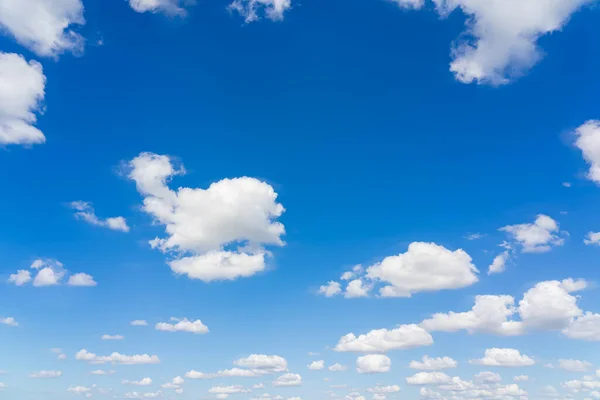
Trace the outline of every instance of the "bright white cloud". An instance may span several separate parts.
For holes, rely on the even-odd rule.
[[[244,18],[246,23],[253,22],[259,20],[262,12],[269,19],[275,21],[279,21],[283,20],[286,11],[291,8],[291,0],[234,0],[228,7],[229,10],[237,13]]]
[[[35,61],[28,61],[22,56],[17,54],[0,52],[0,146],[9,145],[30,145],[44,143],[46,139],[43,133],[34,126],[37,120],[37,114],[43,112],[42,102],[44,101],[46,78],[41,64]],[[0,0],[0,23],[5,16],[3,12],[2,3],[8,0]],[[11,0],[18,4],[21,0]],[[23,4],[28,2],[23,0]]]
[[[269,254],[263,247],[267,245],[284,246],[281,236],[285,233],[284,226],[275,220],[284,212],[283,206],[276,202],[278,195],[270,185],[257,179],[245,177],[232,179],[225,179],[210,185],[208,189],[182,187],[173,192],[167,185],[171,178],[185,173],[183,167],[176,168],[171,157],[149,153],[142,153],[129,163],[129,177],[136,182],[137,189],[144,197],[143,210],[149,214],[160,224],[165,226],[167,237],[154,239],[150,242],[151,246],[176,257],[168,263],[175,273],[184,274],[193,279],[200,279],[206,282],[217,280],[228,280],[251,276],[265,269],[265,257]],[[228,251],[225,247],[238,247]]]
[[[373,330],[365,334],[357,336],[352,332],[342,337],[333,350],[343,352],[384,353],[393,350],[407,349],[425,346],[433,345],[433,337],[424,329],[414,324],[409,325],[403,325],[391,330],[383,329]]]
[[[499,374],[488,371],[483,371],[481,372],[476,374],[474,377],[475,382],[480,383],[486,384],[491,383],[497,383],[501,381],[502,379],[500,375]]]
[[[574,319],[567,327],[562,330],[562,333],[568,337],[573,339],[577,339],[589,341],[600,341],[600,314],[588,312]]]
[[[57,378],[62,376],[63,375],[61,371],[49,370],[42,370],[42,371],[31,373],[30,376],[31,378],[40,379],[44,379]]]
[[[97,283],[91,275],[84,273],[78,273],[69,277],[68,284],[68,285],[73,286],[86,287],[90,287],[97,286]]]
[[[252,390],[246,389],[242,386],[238,385],[232,385],[230,386],[215,386],[209,389],[209,393],[216,394],[228,394],[247,393],[251,391]]]
[[[583,242],[587,245],[600,245],[600,232],[589,232],[586,236]]]
[[[347,370],[347,366],[337,363],[334,364],[328,367],[328,370],[334,372],[342,372]]]
[[[19,326],[18,322],[12,317],[7,317],[5,318],[0,318],[0,324],[6,325],[8,326],[15,327]]]
[[[586,361],[577,360],[573,359],[559,359],[558,368],[573,372],[587,372],[592,366],[592,364]]]
[[[505,226],[499,230],[508,233],[521,247],[523,252],[528,253],[537,253],[550,251],[553,246],[563,246],[564,240],[556,234],[561,233],[558,223],[550,217],[542,214],[539,214],[533,223],[528,223]]]
[[[81,0],[58,0],[50,2],[46,0],[0,0],[0,25],[2,30],[14,38],[18,42],[41,56],[56,56],[65,52],[82,53],[84,45],[84,40],[82,36],[72,29],[76,25],[82,25],[86,22],[83,15],[84,9]]]
[[[76,353],[76,360],[88,362],[92,364],[101,364],[108,363],[129,365],[140,364],[156,364],[160,363],[160,359],[155,355],[141,354],[143,355],[130,355],[132,356],[125,355],[115,352],[108,356],[99,356],[84,349],[83,349]]]
[[[590,165],[587,177],[597,184],[600,184],[600,120],[589,120],[576,129],[574,133],[576,137],[575,146],[581,150],[585,161]]]
[[[91,203],[82,201],[75,201],[70,203],[70,207],[75,210],[75,217],[93,225],[104,227],[114,230],[125,232],[129,232],[130,228],[127,224],[125,218],[120,216],[103,219],[98,218]]]
[[[148,377],[146,377],[136,381],[124,380],[123,379],[121,383],[127,385],[147,386],[151,385],[152,383],[152,379]]]
[[[287,373],[280,376],[275,380],[272,383],[273,386],[298,386],[302,384],[302,377],[298,374],[291,373]]]
[[[18,270],[16,274],[11,274],[9,278],[9,283],[13,283],[17,286],[21,286],[31,281],[31,274],[29,271],[25,270]]]
[[[326,285],[322,285],[319,289],[319,293],[322,294],[327,297],[332,297],[342,292],[340,283],[333,281],[329,281]]]
[[[274,373],[287,371],[287,360],[280,356],[274,355],[252,354],[247,357],[239,359],[234,361],[234,365],[248,369],[260,373]]]
[[[129,0],[129,4],[134,11],[141,13],[147,12],[156,13],[161,13],[169,15],[175,15],[184,16],[186,15],[186,11],[184,7],[187,4],[193,4],[194,2],[190,0]]]
[[[364,284],[364,282],[360,279],[355,279],[348,283],[344,296],[347,298],[367,297],[371,288],[370,286]]]
[[[420,370],[433,371],[447,369],[456,368],[458,364],[455,360],[449,357],[430,358],[430,357],[426,355],[422,357],[422,361],[411,361],[409,365],[410,368]]]
[[[438,385],[450,382],[451,378],[444,373],[440,372],[420,372],[406,378],[407,384],[412,385]]]
[[[477,275],[478,270],[472,263],[471,257],[463,250],[450,251],[444,247],[433,243],[415,242],[410,244],[406,253],[387,257],[383,261],[367,268],[367,277],[388,284],[379,291],[382,297],[409,297],[415,293],[426,291],[433,291],[445,289],[456,289],[469,286],[478,281]]]
[[[486,366],[509,367],[518,367],[531,366],[535,364],[535,361],[527,355],[522,355],[517,349],[503,348],[492,348],[485,351],[485,356],[480,359],[470,360],[471,363]]]
[[[320,370],[324,369],[324,360],[319,360],[321,361],[313,361],[311,364],[307,365],[307,368],[311,370]]]
[[[192,321],[186,318],[181,319],[175,318],[170,319],[175,322],[174,324],[162,322],[155,325],[156,330],[171,332],[187,332],[197,334],[204,334],[210,332],[207,326],[203,324],[201,320]]]
[[[363,356],[357,358],[356,364],[356,368],[357,372],[361,374],[384,373],[389,372],[391,365],[391,359],[385,355],[377,354],[371,354]]]
[[[459,82],[499,85],[505,84],[528,71],[541,59],[543,52],[537,47],[537,42],[540,37],[562,29],[573,14],[583,6],[592,2],[591,0],[433,0],[439,14],[444,18],[458,8],[467,16],[466,31],[453,46],[450,68]],[[424,1],[408,0],[394,0],[403,8],[422,8]]]
[[[68,273],[61,262],[51,259],[37,259],[31,264],[30,268],[38,271],[33,281],[33,286],[37,287],[52,286],[60,285],[63,281],[63,279]],[[71,276],[66,284],[72,286],[97,286],[92,276],[84,273],[78,273]],[[31,272],[24,270],[20,270],[15,274],[10,275],[8,282],[20,286],[24,285],[32,281]]]
[[[509,258],[509,251],[505,251],[495,257],[491,265],[489,266],[488,271],[488,275],[500,273],[504,272],[506,267],[506,263]]]

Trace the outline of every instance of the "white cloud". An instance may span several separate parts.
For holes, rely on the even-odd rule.
[[[123,340],[124,338],[124,336],[120,335],[111,335],[105,334],[100,338],[103,340]]]
[[[92,389],[88,387],[80,386],[72,386],[67,389],[67,392],[77,394],[89,393]]]
[[[527,375],[519,375],[512,378],[517,382],[527,381],[529,380],[529,376]]]
[[[406,378],[407,384],[412,385],[438,385],[450,382],[451,378],[444,373],[440,372],[420,372]]]
[[[573,359],[559,359],[558,368],[569,371],[574,372],[587,372],[592,366],[592,364],[586,361],[577,360]]]
[[[93,375],[105,376],[108,375],[112,375],[117,372],[113,370],[107,370],[109,371],[103,370],[95,370],[90,373]]]
[[[540,37],[562,29],[572,15],[591,0],[531,0],[527,1],[513,0],[433,0],[440,15],[444,17],[459,8],[467,16],[466,31],[453,46],[450,68],[459,82],[499,85],[508,83],[513,79],[525,73],[537,63],[542,56],[542,51],[538,49],[537,42]],[[424,2],[400,0],[399,5],[418,9]]]
[[[274,21],[279,21],[283,20],[286,11],[291,8],[291,0],[235,0],[228,6],[228,10],[236,12],[244,18],[246,23],[254,22],[260,19],[261,12],[263,12],[266,17]]]
[[[186,11],[184,7],[187,4],[192,4],[195,2],[188,0],[129,0],[129,4],[134,11],[141,13],[145,12],[162,13],[169,15],[175,15],[184,16],[186,15]]]
[[[25,270],[18,270],[16,274],[11,274],[9,278],[9,283],[13,283],[17,286],[21,286],[31,281],[31,274],[29,271]]]
[[[597,184],[600,184],[600,120],[589,120],[576,129],[574,133],[576,137],[575,146],[581,150],[584,158],[590,167],[587,176],[591,180]]]
[[[505,271],[506,263],[509,258],[509,251],[505,251],[495,257],[491,265],[489,266],[488,271],[488,275],[494,274],[501,273]]]
[[[160,359],[155,355],[141,354],[143,355],[130,355],[132,356],[125,355],[115,352],[108,356],[99,356],[84,349],[83,349],[76,353],[76,360],[85,361],[94,364],[101,364],[108,363],[129,365],[140,364],[156,364],[160,363]]]
[[[486,234],[476,233],[472,233],[474,234],[469,234],[465,236],[465,239],[470,241],[477,240],[478,240],[484,237],[485,235]]]
[[[583,242],[587,245],[600,245],[600,232],[589,232]]]
[[[340,283],[333,281],[329,281],[326,285],[322,285],[319,289],[319,293],[322,294],[327,297],[332,297],[342,292]]]
[[[560,232],[558,223],[550,217],[539,213],[534,222],[507,226],[500,228],[500,231],[504,231],[511,235],[516,242],[521,246],[523,252],[528,253],[537,253],[550,251],[553,246],[563,246],[564,240],[556,234]]]
[[[148,386],[152,384],[152,379],[148,377],[146,377],[138,381],[136,381],[122,380],[121,384],[131,385],[144,386]]]
[[[421,323],[422,327],[429,331],[438,331],[455,332],[461,330],[466,330],[471,333],[478,332],[493,333],[503,335],[517,335],[522,333],[523,327],[521,322],[512,321],[508,318],[513,315],[515,311],[514,304],[514,298],[509,296],[481,295],[475,297],[475,304],[470,311],[458,313],[452,312],[445,314],[441,313],[435,314],[429,319],[425,320]]]
[[[395,329],[389,330],[385,329],[373,330],[365,334],[357,336],[352,332],[342,337],[334,349],[334,351],[345,352],[384,353],[391,350],[407,349],[430,345],[433,344],[433,338],[427,331],[415,324],[409,325],[401,325]]]
[[[476,374],[474,377],[475,382],[480,383],[486,384],[493,383],[497,383],[501,381],[502,379],[500,375],[499,374],[488,371],[483,371],[481,372]]]
[[[146,326],[148,325],[147,321],[143,320],[134,320],[129,324],[132,326]]]
[[[275,380],[272,383],[273,386],[297,386],[302,384],[302,378],[299,374],[287,373],[280,376]]]
[[[356,364],[356,368],[357,372],[361,374],[384,373],[389,372],[391,365],[391,359],[385,355],[377,354],[371,354],[363,356],[357,358]]]
[[[387,393],[396,393],[400,391],[401,390],[399,386],[397,385],[391,385],[387,386],[377,386],[372,388],[368,388],[367,391],[371,393],[376,393],[380,394]]]
[[[0,145],[28,145],[44,143],[46,139],[43,133],[33,125],[38,121],[36,114],[43,112],[42,102],[44,101],[46,78],[41,64],[35,61],[27,62],[23,56],[17,54],[0,52]],[[0,23],[5,16],[4,12],[0,12]],[[0,9],[2,9],[2,3],[8,0],[0,0]]]
[[[238,359],[234,361],[234,365],[252,370],[261,373],[274,373],[287,371],[287,363],[286,359],[280,356],[274,355],[252,354],[247,357]]]
[[[409,245],[407,252],[394,256],[386,257],[383,261],[367,268],[367,277],[390,285],[384,287],[379,291],[382,297],[409,297],[415,293],[426,291],[433,291],[445,289],[456,289],[469,286],[478,281],[477,274],[478,270],[472,263],[471,257],[464,250],[451,251],[442,246],[432,243],[414,242]]]
[[[98,218],[91,203],[82,201],[75,201],[70,203],[70,207],[75,210],[75,217],[93,225],[104,227],[114,230],[125,232],[129,232],[130,229],[126,222],[125,218],[120,216],[103,219]]]
[[[70,277],[68,281],[68,285],[72,286],[87,287],[92,287],[97,285],[97,283],[91,275],[83,273],[78,273],[71,276]]]
[[[238,385],[232,385],[230,386],[215,386],[211,388],[210,388],[208,392],[214,394],[228,394],[247,393],[251,391],[252,390],[246,389],[242,386]]]
[[[480,359],[470,360],[470,363],[479,365],[505,367],[518,367],[531,366],[535,364],[535,361],[527,355],[522,355],[517,349],[503,348],[492,348],[485,351],[485,356]]]
[[[155,398],[162,397],[162,394],[163,395],[161,391],[156,391],[158,392],[145,392],[147,393],[131,392],[125,393],[124,398],[129,399],[140,399]]]
[[[155,325],[156,330],[171,332],[187,332],[197,334],[204,334],[210,332],[207,326],[203,324],[201,320],[192,321],[186,318],[180,319],[175,318],[171,318],[172,321],[177,322],[173,324],[162,322]]]
[[[38,379],[42,379],[57,378],[62,376],[62,372],[61,371],[49,370],[42,370],[44,371],[35,372],[30,374],[30,377],[33,378]]]
[[[355,279],[348,283],[345,293],[345,298],[350,298],[367,297],[371,288],[370,286],[364,284],[361,279]]]
[[[74,25],[83,25],[85,21],[83,15],[84,9],[81,0],[64,0],[49,2],[45,0],[0,0],[0,26],[21,44],[41,56],[55,56],[68,51],[75,53],[83,52],[84,42],[83,37],[71,29]]]
[[[66,273],[62,267],[63,266],[48,266],[39,270],[33,282],[33,286],[40,287],[49,286],[53,286],[58,285]]]
[[[431,371],[441,370],[445,369],[456,368],[458,364],[455,360],[449,357],[430,358],[430,357],[426,355],[422,357],[422,361],[411,361],[409,365],[410,368],[413,369]]]
[[[18,322],[12,317],[7,317],[5,318],[0,318],[0,324],[9,325],[7,326],[15,327],[19,326]]]
[[[183,167],[175,168],[171,157],[149,153],[142,153],[129,163],[130,170],[129,177],[136,182],[137,189],[144,197],[143,210],[155,218],[157,223],[165,226],[167,237],[153,239],[151,246],[176,257],[168,263],[175,273],[184,274],[193,279],[200,279],[206,282],[217,280],[228,280],[251,276],[265,269],[265,257],[269,254],[263,246],[269,245],[284,246],[281,236],[285,233],[284,226],[275,220],[284,212],[283,206],[276,202],[278,195],[270,185],[257,179],[246,177],[222,180],[210,185],[208,189],[180,187],[175,192],[166,185],[172,177],[186,173]]]
[[[340,363],[336,363],[328,367],[328,370],[334,372],[342,372],[346,370],[347,370],[347,366],[339,364]]]
[[[573,339],[577,339],[589,341],[600,341],[600,314],[588,312],[574,319],[567,327],[562,330],[562,333],[568,337]]]
[[[321,361],[313,361],[311,364],[307,365],[307,368],[311,370],[320,370],[324,369],[324,360],[319,360]]]

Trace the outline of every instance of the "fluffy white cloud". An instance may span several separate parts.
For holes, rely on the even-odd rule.
[[[324,360],[319,360],[321,361],[313,361],[311,364],[307,365],[307,368],[311,370],[320,370],[324,369]]]
[[[389,371],[391,367],[391,359],[385,355],[377,354],[370,354],[363,356],[357,358],[356,365],[356,369],[358,373],[363,374],[381,373],[385,373]]]
[[[251,390],[245,388],[239,385],[232,385],[230,386],[215,386],[209,389],[209,393],[216,394],[228,394],[247,393],[251,391]]]
[[[581,150],[584,158],[590,166],[587,176],[590,180],[594,181],[596,184],[600,184],[600,120],[591,120],[586,122],[576,129],[574,133],[576,137],[575,146]]]
[[[302,384],[302,378],[299,374],[287,373],[280,376],[275,380],[272,383],[273,386],[297,386]]]
[[[589,232],[583,242],[587,245],[600,245],[600,232]]]
[[[0,26],[18,42],[41,56],[56,56],[67,51],[79,53],[83,50],[84,40],[80,34],[71,29],[74,25],[83,25],[85,21],[83,15],[84,9],[81,0],[62,0],[49,2],[45,0],[0,0]]]
[[[134,11],[141,13],[145,12],[162,13],[169,15],[176,15],[183,16],[187,13],[184,7],[187,4],[193,4],[193,1],[187,0],[129,0],[129,4]]]
[[[509,251],[505,251],[495,257],[491,265],[489,266],[488,271],[488,275],[500,273],[504,272],[506,267],[506,263],[509,258]]]
[[[445,369],[456,368],[458,364],[455,360],[449,357],[430,358],[430,357],[426,355],[422,357],[422,361],[411,361],[409,365],[410,368],[413,369],[431,371],[441,370]]]
[[[152,379],[148,377],[146,377],[138,381],[122,380],[122,384],[128,385],[147,386],[151,385],[152,383]]]
[[[334,372],[341,372],[347,370],[347,366],[339,364],[340,363],[336,363],[328,367],[328,370]]]
[[[322,294],[327,297],[332,297],[342,292],[340,283],[334,281],[330,281],[325,285],[320,286],[319,291],[320,294]]]
[[[9,283],[12,283],[18,286],[21,286],[31,281],[31,273],[27,270],[18,270],[16,274],[11,274],[9,278]]]
[[[450,251],[444,247],[433,243],[415,242],[410,244],[406,253],[387,257],[383,261],[367,268],[367,277],[388,284],[379,291],[382,297],[409,297],[415,293],[426,291],[433,291],[445,289],[456,289],[469,286],[478,281],[477,275],[478,271],[472,263],[471,257],[463,250]]]
[[[576,339],[591,341],[600,341],[600,314],[588,312],[574,319],[567,327],[562,330],[562,333],[568,337]]]
[[[369,285],[365,285],[361,279],[355,279],[348,283],[345,293],[345,298],[350,298],[367,297],[371,288]]]
[[[577,360],[573,359],[559,359],[558,368],[573,372],[587,372],[592,366],[592,364],[586,361]]]
[[[474,377],[475,382],[480,383],[497,383],[501,381],[502,379],[500,375],[499,374],[488,371],[483,371],[481,372],[476,374]]]
[[[43,133],[34,126],[37,119],[36,114],[43,111],[42,103],[44,99],[46,79],[41,64],[35,61],[28,61],[22,56],[17,54],[0,52],[0,145],[30,145],[44,143],[46,139]],[[5,17],[4,12],[0,12],[0,22]],[[2,3],[8,0],[0,0],[0,10],[3,10]],[[12,0],[17,4],[20,0]]]
[[[567,23],[570,17],[584,5],[592,2],[592,0],[530,0],[526,1],[514,0],[432,0],[441,16],[445,17],[458,8],[467,16],[467,30],[453,46],[450,68],[459,82],[499,85],[509,83],[512,79],[521,75],[534,66],[542,56],[542,52],[538,49],[537,42],[540,37],[559,30]],[[407,8],[421,8],[425,2],[414,0],[394,0],[401,6]]]
[[[406,378],[407,384],[412,385],[438,385],[450,382],[451,378],[444,373],[440,372],[420,372]]]
[[[560,246],[564,244],[564,240],[556,234],[560,233],[558,222],[550,217],[542,214],[539,214],[533,223],[528,223],[506,226],[499,229],[510,234],[515,241],[521,246],[523,252],[530,253],[550,251],[553,246]]]
[[[339,342],[334,349],[335,351],[346,352],[383,353],[392,350],[407,349],[430,345],[433,344],[433,337],[424,329],[414,324],[409,325],[403,325],[391,330],[383,329],[373,330],[365,334],[357,336],[352,332],[340,338]]]
[[[244,18],[246,23],[254,22],[260,19],[260,13],[263,12],[266,17],[274,21],[279,21],[283,20],[286,11],[291,8],[291,0],[234,0],[228,7],[229,10],[239,13]]]
[[[174,255],[175,259],[170,261],[169,265],[175,273],[208,282],[216,280],[231,280],[252,275],[265,269],[266,245],[284,246],[281,236],[285,233],[284,226],[275,220],[284,212],[283,206],[276,202],[277,194],[271,186],[257,179],[245,177],[232,179],[225,179],[210,185],[208,189],[182,187],[173,192],[166,184],[172,177],[186,173],[183,167],[175,168],[171,157],[149,153],[142,153],[129,163],[129,177],[136,182],[137,189],[144,197],[143,210],[155,218],[156,222],[165,226],[167,237],[154,239],[150,243],[152,247]]]
[[[120,335],[113,335],[105,334],[100,338],[103,340],[123,340],[124,338],[124,336]]]
[[[68,285],[72,286],[87,287],[92,287],[97,285],[97,283],[91,275],[84,273],[78,273],[69,277],[68,284]]]
[[[55,261],[51,261],[49,260],[43,268],[39,269],[39,271],[36,275],[33,281],[33,286],[39,287],[50,286],[54,286],[60,284],[61,279],[67,274],[63,267],[62,263]]]
[[[438,331],[455,332],[461,330],[466,330],[471,333],[478,332],[492,333],[503,335],[517,335],[522,333],[523,329],[523,323],[509,320],[509,317],[513,315],[515,311],[514,304],[514,298],[509,296],[481,295],[475,297],[475,304],[470,311],[457,313],[451,312],[445,314],[441,313],[435,314],[429,319],[425,320],[421,323],[422,327],[429,331]]]
[[[104,227],[114,230],[125,232],[129,232],[130,229],[126,222],[125,218],[120,216],[103,219],[98,218],[91,203],[82,201],[75,201],[70,203],[70,207],[75,210],[75,217],[93,225]]]
[[[274,355],[252,354],[247,357],[239,359],[234,361],[234,365],[248,369],[260,373],[274,373],[287,371],[287,363],[286,359],[280,356]]]
[[[0,324],[15,327],[19,326],[18,322],[12,317],[7,317],[5,318],[0,318]]]
[[[503,348],[493,348],[485,350],[485,356],[480,359],[470,360],[470,363],[487,366],[510,367],[518,367],[531,366],[535,364],[535,361],[527,355],[522,355],[517,349]]]
[[[156,330],[171,332],[187,332],[197,334],[204,334],[210,332],[207,326],[203,324],[201,320],[192,321],[185,318],[181,319],[175,318],[171,318],[172,321],[177,322],[173,324],[162,322],[155,325]]]
[[[38,379],[42,379],[57,378],[62,376],[62,372],[61,371],[49,370],[42,370],[44,371],[35,372],[30,374],[30,377],[33,378]]]
[[[132,356],[125,355],[115,352],[108,356],[99,356],[84,349],[83,349],[76,353],[76,360],[85,361],[94,364],[101,364],[108,363],[129,365],[140,364],[156,364],[160,363],[160,359],[155,355],[141,354],[143,355],[130,355]]]

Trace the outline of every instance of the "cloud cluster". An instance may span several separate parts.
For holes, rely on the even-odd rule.
[[[187,372],[184,377],[191,379],[200,379],[204,380],[227,377],[255,377],[278,373],[287,372],[288,368],[288,364],[286,359],[277,355],[252,354],[246,357],[238,359],[233,362],[235,368],[223,370],[213,373],[205,373],[193,370]]]
[[[174,192],[167,185],[171,178],[185,173],[183,167],[176,168],[171,157],[149,153],[142,153],[129,163],[129,178],[135,181],[138,190],[144,197],[143,210],[152,216],[158,224],[164,225],[167,237],[150,240],[151,246],[173,256],[168,262],[174,273],[205,281],[228,280],[251,276],[265,269],[265,257],[269,254],[265,249],[266,245],[284,246],[281,236],[285,233],[284,226],[275,220],[285,212],[283,206],[277,202],[277,194],[271,186],[264,182],[248,177],[225,179],[210,185],[207,189],[181,187]]]
[[[30,269],[37,271],[33,279],[32,274],[29,270],[19,270],[15,273],[10,275],[8,282],[18,286],[22,286],[32,281],[33,286],[38,287],[53,286],[60,285],[68,274],[68,271],[64,269],[63,264],[57,260],[49,259],[37,259],[31,264]],[[96,286],[97,284],[92,276],[84,273],[77,273],[70,276],[67,282],[68,286]]]
[[[186,15],[185,5],[193,1],[175,0],[129,0],[129,4],[134,11],[141,13],[147,12],[156,13],[163,13],[169,15],[175,15],[182,16]]]
[[[210,332],[207,326],[203,324],[201,320],[192,321],[186,318],[181,319],[175,318],[170,319],[175,323],[171,323],[161,322],[156,324],[154,329],[169,332],[186,332],[198,334],[204,334]]]
[[[576,139],[575,141],[575,145],[582,153],[585,160],[589,165],[589,170],[587,174],[588,179],[600,185],[600,120],[589,120],[575,130],[574,134]]]
[[[107,363],[128,365],[143,364],[157,364],[161,362],[157,355],[140,354],[142,355],[125,355],[115,352],[114,352],[108,356],[99,356],[84,349],[82,349],[76,353],[75,360],[84,361],[93,364],[103,364]]]
[[[229,10],[237,13],[243,17],[246,23],[254,22],[260,19],[261,12],[269,19],[275,21],[279,21],[283,20],[285,12],[291,8],[291,0],[235,0],[228,6]]]
[[[538,253],[551,251],[551,247],[564,245],[564,239],[558,235],[564,232],[560,231],[558,223],[550,217],[543,214],[538,215],[533,223],[526,223],[514,225],[509,225],[499,229],[502,231],[507,232],[520,247],[523,253]]]

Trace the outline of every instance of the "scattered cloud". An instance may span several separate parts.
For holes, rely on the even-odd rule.
[[[190,4],[194,4],[194,1],[190,0],[129,0],[129,4],[133,10],[139,13],[149,12],[154,13],[161,13],[173,16],[184,16],[187,14],[185,6]]]
[[[447,383],[451,381],[450,377],[444,373],[440,372],[420,372],[406,378],[407,384],[416,386],[423,385],[439,385]]]
[[[134,320],[129,324],[132,326],[146,326],[148,325],[147,321],[143,320]]]
[[[307,366],[308,369],[313,370],[320,370],[324,369],[324,360],[319,360],[321,361],[314,361],[308,365]]]
[[[68,271],[64,267],[62,263],[57,260],[49,259],[35,259],[31,265],[30,269],[38,271],[33,279],[33,287],[56,286],[62,283],[64,277],[68,275]],[[83,273],[78,273],[71,276],[66,284],[72,286],[96,286],[96,283],[91,275]],[[8,282],[18,286],[22,286],[32,281],[32,275],[30,271],[24,270],[18,270],[17,273],[10,275]]]
[[[186,318],[181,319],[175,318],[171,318],[171,321],[176,322],[172,324],[164,322],[157,323],[155,327],[156,330],[171,332],[187,332],[197,334],[204,334],[210,332],[207,326],[203,324],[201,320],[192,321]]]
[[[8,326],[15,327],[19,326],[18,322],[12,317],[7,317],[5,318],[0,318],[0,324],[6,325]]]
[[[506,263],[509,258],[509,251],[507,250],[496,256],[491,264],[488,269],[488,275],[501,273],[505,271],[506,265]]]
[[[45,0],[21,0],[17,1],[1,0],[0,5],[2,12],[0,16],[0,24],[3,32],[14,38],[17,42],[31,50],[40,56],[56,57],[64,52],[81,53],[84,47],[84,38],[73,29],[76,25],[85,25],[84,8],[81,0],[64,0],[57,2],[49,2]]]
[[[319,293],[322,294],[327,297],[332,297],[342,292],[340,283],[333,281],[329,281],[326,285],[322,285],[319,289]]]
[[[421,361],[411,361],[409,365],[411,369],[431,371],[434,371],[446,369],[456,368],[458,364],[455,360],[449,357],[430,358],[428,355],[423,356]]]
[[[356,369],[358,373],[362,374],[385,373],[390,371],[391,365],[391,359],[385,355],[379,354],[371,354],[363,356],[357,358],[356,365]]]
[[[600,120],[589,120],[575,130],[574,134],[576,138],[575,145],[582,153],[585,160],[589,165],[589,170],[587,176],[588,179],[600,185]]]
[[[84,349],[81,349],[75,356],[76,360],[89,362],[91,364],[101,364],[108,363],[129,365],[140,364],[156,364],[160,363],[160,359],[155,355],[141,354],[143,355],[130,355],[132,356],[125,355],[115,352],[108,356],[99,356]]]
[[[347,366],[339,364],[340,363],[336,363],[328,367],[328,370],[334,372],[342,372],[347,370]]]
[[[302,384],[302,377],[298,374],[291,373],[287,373],[280,376],[275,380],[272,383],[273,386],[298,386]]]
[[[129,162],[129,178],[135,181],[138,190],[144,197],[143,210],[152,216],[157,224],[164,225],[167,234],[167,238],[156,238],[150,241],[151,246],[173,256],[168,263],[174,273],[209,282],[219,280],[231,280],[242,277],[249,277],[265,269],[265,257],[269,255],[264,246],[269,245],[284,246],[281,236],[285,233],[284,226],[275,220],[285,212],[283,206],[276,202],[278,195],[270,185],[257,179],[246,177],[222,180],[212,184],[207,189],[182,187],[174,191],[166,185],[172,178],[185,173],[183,166],[175,167],[174,162],[169,156],[146,153],[142,153]]]
[[[291,0],[234,0],[228,7],[229,10],[237,13],[244,18],[246,23],[250,23],[259,20],[262,13],[267,18],[274,21],[279,21],[283,20],[285,12],[291,8]]]
[[[138,381],[122,380],[121,384],[128,385],[147,386],[151,385],[153,381],[152,380],[151,378],[147,377],[145,377]]]
[[[527,355],[522,355],[517,349],[503,348],[492,348],[485,351],[485,356],[480,359],[470,360],[470,363],[485,366],[508,367],[520,367],[531,366],[535,364],[535,361]]]
[[[583,242],[587,245],[593,245],[600,246],[600,232],[589,232]]]
[[[75,217],[88,223],[94,225],[108,228],[112,230],[125,232],[129,232],[130,228],[127,224],[125,218],[120,216],[103,219],[98,218],[91,203],[82,201],[75,201],[70,203],[69,207],[75,210]]]
[[[61,371],[49,370],[41,370],[43,371],[35,372],[30,374],[30,377],[36,379],[48,379],[61,377],[63,375]]]
[[[401,325],[396,328],[391,330],[383,329],[373,330],[367,333],[357,336],[353,333],[349,333],[341,338],[333,351],[344,352],[383,353],[393,350],[397,350],[415,348],[425,346],[433,345],[433,338],[424,328],[414,324],[409,325]]]
[[[103,340],[124,340],[124,336],[120,335],[111,335],[105,334],[100,338]]]
[[[485,235],[486,234],[478,233],[474,233],[470,234],[467,234],[465,237],[465,239],[471,241],[478,240],[484,237]]]
[[[37,120],[37,114],[43,113],[44,109],[42,104],[45,94],[46,77],[43,72],[42,65],[36,61],[28,61],[22,56],[17,54],[0,52],[0,146],[11,145],[22,145],[27,146],[44,143],[46,139],[42,131],[34,126]],[[6,17],[3,11],[0,15],[0,26]]]
[[[573,359],[559,359],[558,368],[569,371],[574,372],[586,372],[592,368],[592,364],[586,361],[577,360]]]
[[[508,233],[520,246],[523,253],[538,253],[550,251],[553,246],[562,246],[565,240],[556,234],[561,233],[558,223],[550,217],[542,214],[539,214],[534,222],[515,225],[509,225],[499,229]]]
[[[78,273],[71,276],[70,277],[68,281],[68,285],[72,286],[87,287],[92,287],[97,286],[97,283],[91,275],[84,273]]]

